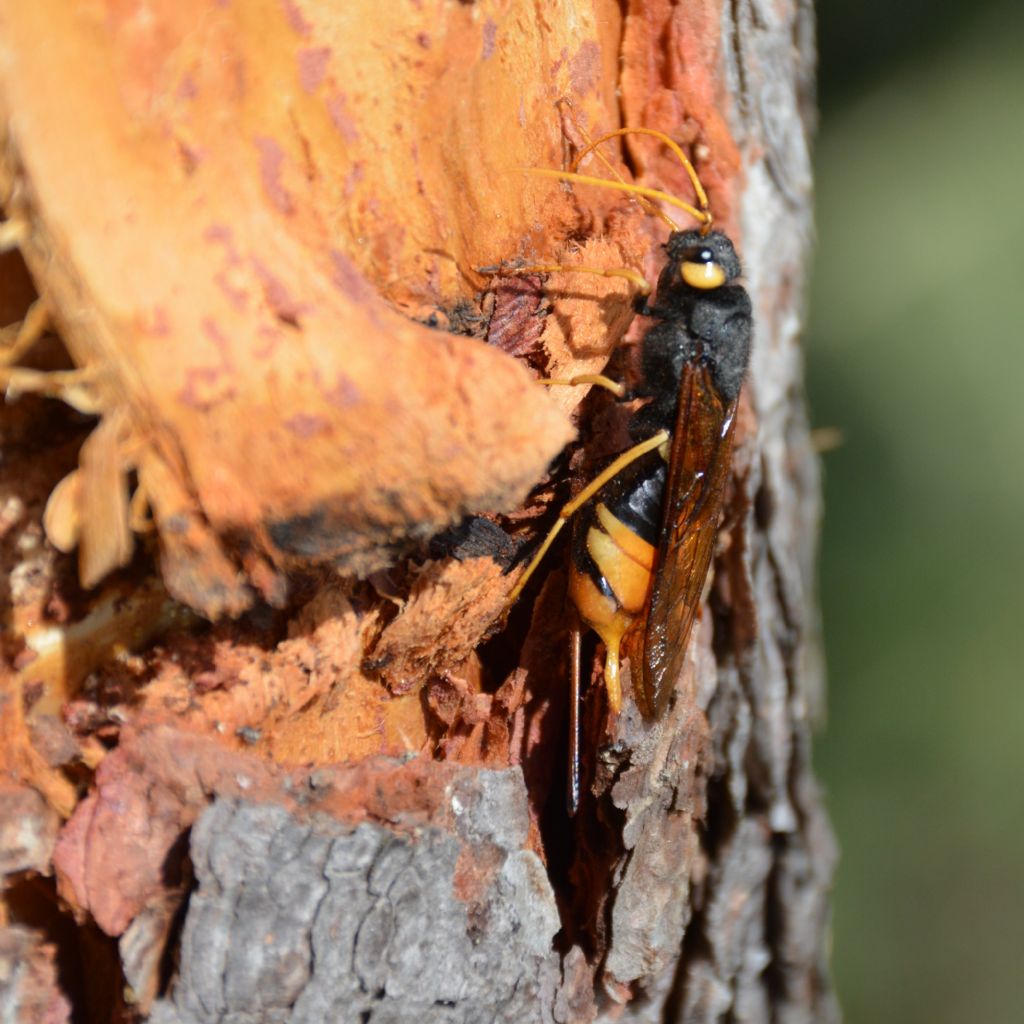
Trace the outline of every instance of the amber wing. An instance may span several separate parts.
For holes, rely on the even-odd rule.
[[[705,366],[688,364],[683,371],[678,415],[672,443],[662,531],[654,566],[653,583],[644,637],[640,697],[644,711],[657,717],[663,713],[682,669],[689,638],[695,620],[714,549],[730,467],[736,403],[723,403]]]

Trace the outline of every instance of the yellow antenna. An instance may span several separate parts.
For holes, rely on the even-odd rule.
[[[570,172],[539,168],[525,168],[525,172],[538,176],[614,189],[631,194],[660,200],[683,210],[702,223],[702,228],[705,232],[710,229],[711,215],[708,210],[701,210],[666,192],[620,181],[616,181]]]
[[[710,219],[709,203],[707,195],[691,162],[677,143],[666,134],[654,129],[639,127],[619,129],[609,132],[592,142],[578,154],[571,167],[572,172],[576,170],[584,157],[597,146],[610,138],[635,134],[647,135],[659,139],[676,155],[689,177],[704,215],[701,219]]]
[[[585,156],[593,152],[604,165],[614,176],[618,182],[625,184],[624,180],[615,167],[597,147],[604,141],[614,136],[616,133],[605,134],[595,142],[590,139],[586,131],[580,123],[570,105],[574,122],[578,131],[587,144],[573,161],[570,167],[570,172],[576,172]],[[636,195],[637,199],[645,211],[658,217],[669,227],[670,231],[678,231],[678,225],[662,210],[641,195]]]

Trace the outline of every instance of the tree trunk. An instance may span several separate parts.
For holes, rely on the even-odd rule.
[[[3,411],[5,605],[3,729],[5,930],[0,936],[0,1004],[12,1019],[161,1021],[838,1020],[824,954],[834,849],[810,766],[810,728],[822,704],[813,565],[819,507],[817,468],[802,400],[799,335],[810,234],[813,26],[807,5],[648,0],[531,6],[518,0],[381,5],[297,0],[162,5],[0,2],[4,239],[7,355],[0,364],[9,392],[63,397],[78,413],[29,397]],[[514,261],[660,270],[664,229],[629,195],[524,175],[524,168],[564,168],[590,139],[624,125],[662,130],[691,152],[718,225],[737,242],[756,317],[752,359],[737,418],[735,456],[707,599],[668,713],[652,722],[628,696],[619,716],[608,714],[593,644],[586,652],[584,795],[575,818],[564,811],[568,611],[564,563],[555,549],[505,621],[504,605],[524,559],[583,468],[617,445],[614,412],[577,388],[547,394],[531,377],[635,372],[631,285],[620,277],[483,273]],[[692,197],[685,170],[655,139],[634,135],[585,169]],[[60,551],[78,547],[78,581]]]

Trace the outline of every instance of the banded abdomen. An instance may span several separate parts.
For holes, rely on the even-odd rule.
[[[662,520],[662,509],[667,467],[663,452],[654,451],[634,462],[610,481],[602,491],[579,511],[574,524],[569,585],[569,594],[583,621],[600,636],[606,648],[605,679],[611,710],[617,713],[621,705],[621,685],[619,677],[619,655],[622,639],[646,606],[651,586],[651,578]]]

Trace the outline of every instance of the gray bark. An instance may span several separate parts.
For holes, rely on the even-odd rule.
[[[519,771],[491,772],[466,769],[447,789],[456,824],[452,830],[426,820],[407,821],[399,831],[369,823],[348,826],[324,815],[302,823],[280,807],[220,799],[198,820],[191,847],[199,887],[191,898],[182,944],[182,971],[171,1000],[157,1004],[151,1019],[159,1024],[251,1023],[314,1024],[324,1021],[435,1022],[551,1020],[561,971],[552,941],[560,925],[553,894],[540,859],[525,847],[529,823],[525,788]],[[487,880],[469,899],[456,895],[462,857],[486,866]]]

